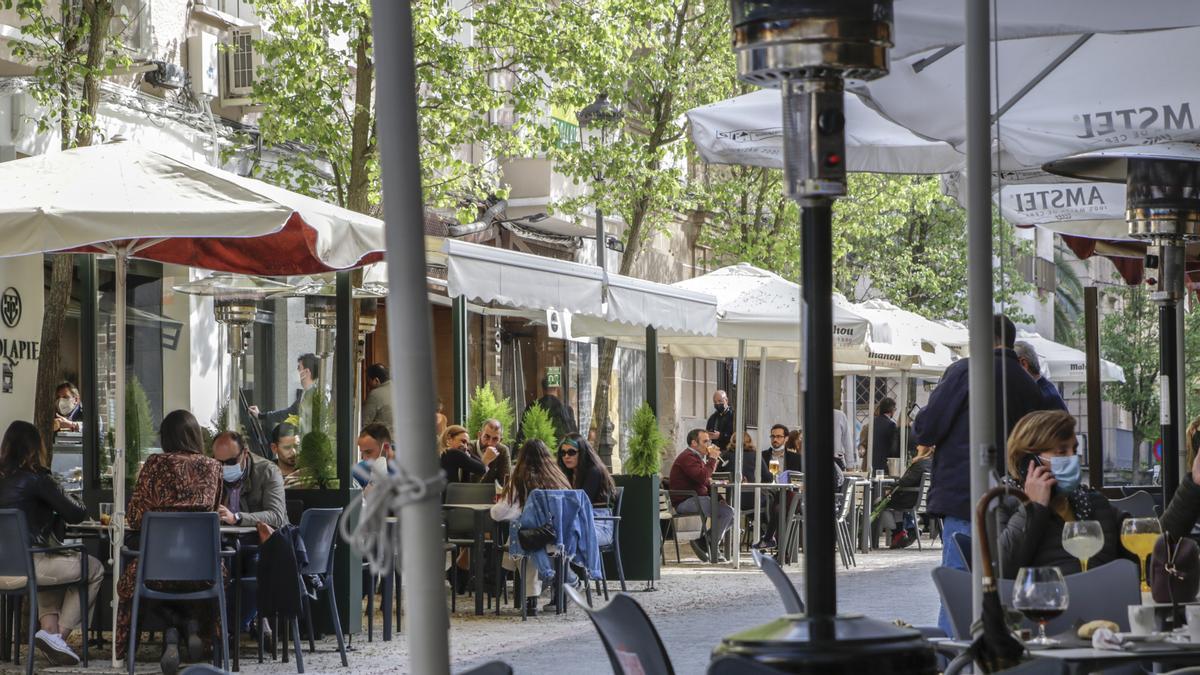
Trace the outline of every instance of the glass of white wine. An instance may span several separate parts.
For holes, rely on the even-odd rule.
[[[1139,557],[1140,565],[1141,589],[1143,593],[1150,591],[1146,574],[1146,561],[1153,551],[1155,543],[1162,533],[1161,524],[1157,518],[1149,517],[1129,518],[1123,521],[1121,532],[1121,543],[1125,548]]]
[[[1062,533],[1062,545],[1067,552],[1080,560],[1082,571],[1087,572],[1087,561],[1102,550],[1104,541],[1103,531],[1099,522],[1092,520],[1074,521],[1065,523]]]
[[[781,465],[780,460],[776,459],[770,459],[768,465],[768,469],[773,477],[777,477],[781,470]]]

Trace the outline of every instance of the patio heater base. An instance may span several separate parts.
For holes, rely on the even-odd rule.
[[[713,653],[714,658],[725,655],[736,655],[753,659],[782,673],[833,675],[869,673],[876,675],[899,675],[935,673],[937,669],[935,653],[917,631],[857,615],[844,615],[831,618],[817,618],[795,615],[782,617],[764,625],[725,638]]]

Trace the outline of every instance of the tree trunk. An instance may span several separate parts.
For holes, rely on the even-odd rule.
[[[49,292],[45,300],[45,314],[42,327],[40,357],[38,362],[34,411],[34,424],[41,432],[48,451],[52,453],[55,388],[62,378],[60,370],[62,326],[66,310],[70,302],[74,263],[72,254],[56,254],[49,256],[52,262]],[[98,405],[95,401],[89,405]]]
[[[373,150],[372,131],[372,88],[374,77],[374,67],[368,51],[370,46],[371,36],[369,18],[361,18],[359,39],[356,46],[355,108],[352,123],[352,143],[350,159],[350,172],[346,200],[348,209],[361,213],[369,213],[370,205],[369,201],[370,187],[368,160]]]

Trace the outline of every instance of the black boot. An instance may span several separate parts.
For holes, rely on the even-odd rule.
[[[526,600],[526,614],[529,616],[537,616],[538,612],[537,602],[539,598],[535,597],[527,597]]]
[[[174,675],[178,672],[180,663],[179,640],[179,633],[177,629],[173,627],[166,630],[165,635],[165,643],[162,655],[160,659],[160,666],[161,670],[164,675]],[[134,655],[130,654],[128,658],[133,659]]]

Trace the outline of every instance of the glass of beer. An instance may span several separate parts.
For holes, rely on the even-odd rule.
[[[109,502],[103,502],[99,504],[99,521],[103,526],[107,526],[111,523],[111,519],[113,511],[113,503]]]
[[[1122,546],[1139,557],[1140,563],[1141,588],[1142,592],[1150,592],[1146,574],[1146,561],[1153,551],[1155,543],[1162,532],[1161,525],[1158,519],[1153,517],[1143,517],[1139,518],[1129,518],[1123,521],[1120,538]]]
[[[773,478],[777,478],[777,477],[781,470],[781,465],[780,460],[774,458],[769,460],[768,467],[769,472],[772,474]]]

